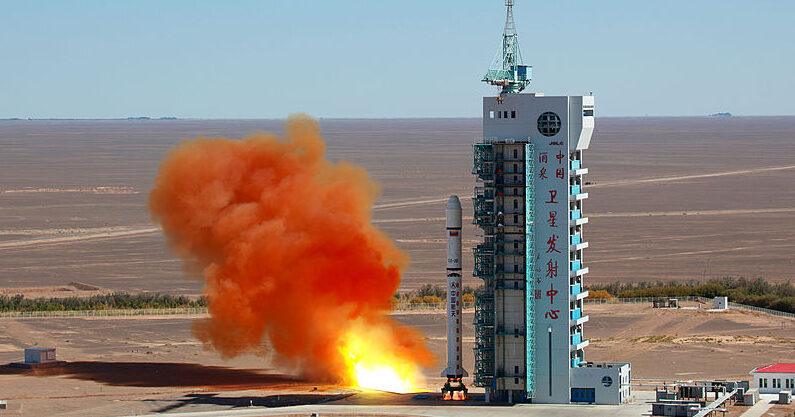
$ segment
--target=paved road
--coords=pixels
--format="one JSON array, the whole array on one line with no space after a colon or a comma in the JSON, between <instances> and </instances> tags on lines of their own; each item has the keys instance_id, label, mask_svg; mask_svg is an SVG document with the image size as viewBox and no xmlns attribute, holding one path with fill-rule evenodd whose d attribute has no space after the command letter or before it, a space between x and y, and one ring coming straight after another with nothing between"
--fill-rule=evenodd
<instances>
[{"instance_id":1,"label":"paved road","mask_svg":"<svg viewBox=\"0 0 795 417\"><path fill-rule=\"evenodd\" d=\"M760 401L745 412L740 417L760 417L769 410L772 406L776 404L778 399L778 396L774 394L760 394Z\"/></svg>"},{"instance_id":2,"label":"paved road","mask_svg":"<svg viewBox=\"0 0 795 417\"><path fill-rule=\"evenodd\" d=\"M245 417L287 415L304 415L309 416L316 412L318 416L329 415L371 415L375 414L386 415L454 417L516 416L571 417L587 416L592 417L637 417L649 414L651 409L650 400L653 400L654 393L649 391L636 392L636 399L635 403L618 406L600 405L557 405L523 404L511 406L437 406L430 407L421 405L399 406L335 405L331 404L273 408L255 408L205 412L173 413L167 415L177 417L211 417L226 416ZM151 414L138 417L158 417L163 415Z\"/></svg>"}]
</instances>

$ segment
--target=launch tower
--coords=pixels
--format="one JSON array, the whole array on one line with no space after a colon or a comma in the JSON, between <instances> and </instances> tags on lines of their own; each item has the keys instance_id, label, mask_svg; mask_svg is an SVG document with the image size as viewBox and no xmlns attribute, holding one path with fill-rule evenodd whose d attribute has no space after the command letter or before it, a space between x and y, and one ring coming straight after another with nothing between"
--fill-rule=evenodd
<instances>
[{"instance_id":1,"label":"launch tower","mask_svg":"<svg viewBox=\"0 0 795 417\"><path fill-rule=\"evenodd\" d=\"M530 67L522 64L513 16L513 0L506 0L507 14L501 50L482 81L502 88L498 97L483 97L483 136L474 143L474 173L479 183L474 192L474 223L483 231L483 241L474 248L474 276L483 280L484 290L476 297L475 318L475 351L474 384L486 388L487 400L505 402L569 403L574 401L621 403L621 393L615 399L599 400L595 390L599 384L586 381L577 368L584 368L584 349L589 343L583 336L583 327L589 318L582 313L583 300L589 293L582 290L582 279L589 269L584 265L583 250L589 246L583 237L583 227L588 221L581 210L588 195L583 188L583 177L589 170L583 166L583 153L589 146L594 126L594 96L545 96L539 93L518 94L530 83ZM614 388L629 396L629 364L612 364L621 375Z\"/></svg>"}]
</instances>

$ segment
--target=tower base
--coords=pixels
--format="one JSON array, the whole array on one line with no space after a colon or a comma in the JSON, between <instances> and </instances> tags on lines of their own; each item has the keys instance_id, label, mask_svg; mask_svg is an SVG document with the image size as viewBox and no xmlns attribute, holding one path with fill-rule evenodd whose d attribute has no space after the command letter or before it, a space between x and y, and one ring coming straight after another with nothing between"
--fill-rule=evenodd
<instances>
[{"instance_id":1,"label":"tower base","mask_svg":"<svg viewBox=\"0 0 795 417\"><path fill-rule=\"evenodd\" d=\"M443 400L467 400L468 388L463 384L461 377L448 377L447 381L441 389L442 397Z\"/></svg>"}]
</instances>

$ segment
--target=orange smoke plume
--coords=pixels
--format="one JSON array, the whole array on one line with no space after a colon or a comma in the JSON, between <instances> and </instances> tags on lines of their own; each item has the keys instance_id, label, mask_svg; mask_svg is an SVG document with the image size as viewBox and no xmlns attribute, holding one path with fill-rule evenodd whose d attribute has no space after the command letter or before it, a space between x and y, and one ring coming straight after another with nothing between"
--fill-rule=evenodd
<instances>
[{"instance_id":1,"label":"orange smoke plume","mask_svg":"<svg viewBox=\"0 0 795 417\"><path fill-rule=\"evenodd\" d=\"M195 336L227 357L259 350L265 345L271 347L280 365L294 367L308 377L353 384L367 371L385 364L407 378L414 378L419 366L430 366L432 359L419 333L388 318L392 296L396 291L408 257L371 223L371 208L379 189L363 168L344 162L332 163L325 158L325 145L317 122L306 116L291 116L285 123L285 138L262 133L240 140L199 138L172 149L163 161L148 203L155 222L160 223L173 248L190 265L202 268L211 317L194 324Z\"/></svg>"}]
</instances>

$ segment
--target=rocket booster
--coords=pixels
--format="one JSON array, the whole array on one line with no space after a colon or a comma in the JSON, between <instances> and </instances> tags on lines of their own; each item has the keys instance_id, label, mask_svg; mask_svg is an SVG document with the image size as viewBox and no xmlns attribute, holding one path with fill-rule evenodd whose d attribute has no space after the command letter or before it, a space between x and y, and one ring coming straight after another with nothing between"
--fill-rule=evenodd
<instances>
[{"instance_id":1,"label":"rocket booster","mask_svg":"<svg viewBox=\"0 0 795 417\"><path fill-rule=\"evenodd\" d=\"M447 259L447 357L447 367L440 376L459 379L468 375L462 365L462 285L461 264L462 246L461 239L462 217L462 208L458 197L453 195L449 198L446 209Z\"/></svg>"}]
</instances>

